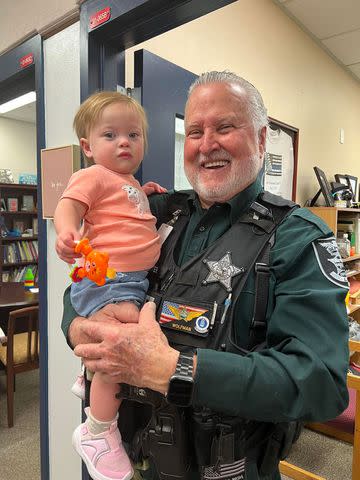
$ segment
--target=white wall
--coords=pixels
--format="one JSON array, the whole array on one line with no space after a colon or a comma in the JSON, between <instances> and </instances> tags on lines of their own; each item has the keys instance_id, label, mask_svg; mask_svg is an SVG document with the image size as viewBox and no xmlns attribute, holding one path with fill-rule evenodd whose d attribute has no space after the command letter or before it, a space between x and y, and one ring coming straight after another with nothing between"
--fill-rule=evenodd
<instances>
[{"instance_id":1,"label":"white wall","mask_svg":"<svg viewBox=\"0 0 360 480\"><path fill-rule=\"evenodd\" d=\"M323 169L329 179L334 180L334 174L343 172L360 177L360 164L358 159L360 148L359 123L360 99L360 84L334 61L277 6L270 0L240 0L156 37L128 50L126 68L127 86L133 86L133 51L143 48L197 74L210 70L231 70L243 76L257 87L262 94L270 116L299 128L299 144L297 200L301 203L315 195L318 185L313 170L316 165ZM340 127L345 129L345 143L340 145L339 138Z\"/></svg>"},{"instance_id":2,"label":"white wall","mask_svg":"<svg viewBox=\"0 0 360 480\"><path fill-rule=\"evenodd\" d=\"M36 125L32 123L26 122L0 117L0 144L1 148L0 163L0 169L8 168L12 171L15 183L18 183L20 173L27 173L36 174L37 169L36 162Z\"/></svg>"},{"instance_id":3,"label":"white wall","mask_svg":"<svg viewBox=\"0 0 360 480\"><path fill-rule=\"evenodd\" d=\"M54 247L55 233L53 222L48 219L48 328L49 372L48 377L49 399L49 440L50 478L45 480L62 480L67 479L76 480L81 478L81 464L78 456L74 451L71 444L72 432L81 420L81 407L79 399L74 396L70 390L72 383L75 379L80 366L66 343L60 328L62 312L62 297L65 287L69 284L68 267L56 256ZM53 147L77 142L72 129L72 123L75 112L80 102L79 28L80 24L76 23L44 42L45 107L46 125L46 147Z\"/></svg>"},{"instance_id":4,"label":"white wall","mask_svg":"<svg viewBox=\"0 0 360 480\"><path fill-rule=\"evenodd\" d=\"M18 44L21 39L31 36L38 32L42 34L48 34L49 30L57 27L71 18L78 15L78 0L30 0L18 0L6 2L4 0L0 2L1 7L0 22L0 54L14 44Z\"/></svg>"}]
</instances>

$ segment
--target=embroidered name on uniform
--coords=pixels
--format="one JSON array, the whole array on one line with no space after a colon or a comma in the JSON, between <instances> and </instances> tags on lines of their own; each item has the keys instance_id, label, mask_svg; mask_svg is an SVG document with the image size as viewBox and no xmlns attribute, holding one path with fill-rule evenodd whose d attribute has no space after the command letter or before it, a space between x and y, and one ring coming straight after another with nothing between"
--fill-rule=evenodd
<instances>
[{"instance_id":1,"label":"embroidered name on uniform","mask_svg":"<svg viewBox=\"0 0 360 480\"><path fill-rule=\"evenodd\" d=\"M208 333L210 312L209 310L204 308L182 304L170 301L164 301L160 315L159 321L164 327L169 328L187 333L191 333L197 335L204 335Z\"/></svg>"}]
</instances>

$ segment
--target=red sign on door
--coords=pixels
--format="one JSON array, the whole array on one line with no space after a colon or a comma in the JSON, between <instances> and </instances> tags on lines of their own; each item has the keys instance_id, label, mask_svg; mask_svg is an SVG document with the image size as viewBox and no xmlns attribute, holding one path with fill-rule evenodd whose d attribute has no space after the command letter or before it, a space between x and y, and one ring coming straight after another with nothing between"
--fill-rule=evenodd
<instances>
[{"instance_id":1,"label":"red sign on door","mask_svg":"<svg viewBox=\"0 0 360 480\"><path fill-rule=\"evenodd\" d=\"M26 55L21 58L20 57L19 63L21 68L25 68L32 64L33 64L34 60L34 55L31 53Z\"/></svg>"},{"instance_id":2,"label":"red sign on door","mask_svg":"<svg viewBox=\"0 0 360 480\"><path fill-rule=\"evenodd\" d=\"M107 7L97 12L90 17L89 27L92 29L106 22L110 19L111 15L111 7Z\"/></svg>"}]
</instances>

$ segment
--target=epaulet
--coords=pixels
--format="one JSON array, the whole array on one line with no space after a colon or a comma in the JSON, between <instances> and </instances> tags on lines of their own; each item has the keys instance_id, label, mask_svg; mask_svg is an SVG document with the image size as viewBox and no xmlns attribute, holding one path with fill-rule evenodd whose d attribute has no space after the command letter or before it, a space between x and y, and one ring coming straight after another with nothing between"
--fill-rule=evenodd
<instances>
[{"instance_id":1,"label":"epaulet","mask_svg":"<svg viewBox=\"0 0 360 480\"><path fill-rule=\"evenodd\" d=\"M319 217L306 208L300 208L295 211L293 215L300 218L316 227L322 232L322 234L328 235L332 232L329 226Z\"/></svg>"},{"instance_id":2,"label":"epaulet","mask_svg":"<svg viewBox=\"0 0 360 480\"><path fill-rule=\"evenodd\" d=\"M282 197L271 193L267 191L263 191L259 196L263 201L273 206L282 207L299 208L299 205L294 202L290 200L285 199Z\"/></svg>"},{"instance_id":3,"label":"epaulet","mask_svg":"<svg viewBox=\"0 0 360 480\"><path fill-rule=\"evenodd\" d=\"M176 210L181 210L181 215L189 215L189 211L188 200L191 195L192 195L193 191L191 190L182 190L180 191L176 191L169 196L167 204L168 206L168 214L172 215Z\"/></svg>"}]
</instances>

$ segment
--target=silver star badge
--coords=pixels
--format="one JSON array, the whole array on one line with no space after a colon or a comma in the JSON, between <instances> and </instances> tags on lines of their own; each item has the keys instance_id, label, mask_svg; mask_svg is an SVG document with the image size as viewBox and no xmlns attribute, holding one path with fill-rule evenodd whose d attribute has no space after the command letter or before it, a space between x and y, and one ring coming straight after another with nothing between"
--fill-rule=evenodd
<instances>
[{"instance_id":1,"label":"silver star badge","mask_svg":"<svg viewBox=\"0 0 360 480\"><path fill-rule=\"evenodd\" d=\"M204 285L215 282L219 282L228 292L232 292L231 281L232 277L244 272L246 268L242 267L239 268L232 264L231 252L227 252L220 260L216 261L212 261L205 259L203 261L207 266L209 268L210 272L206 278L203 282Z\"/></svg>"}]
</instances>

